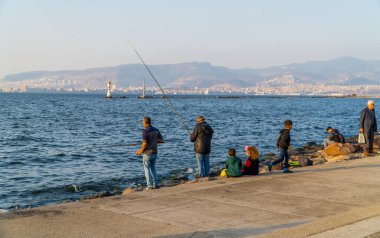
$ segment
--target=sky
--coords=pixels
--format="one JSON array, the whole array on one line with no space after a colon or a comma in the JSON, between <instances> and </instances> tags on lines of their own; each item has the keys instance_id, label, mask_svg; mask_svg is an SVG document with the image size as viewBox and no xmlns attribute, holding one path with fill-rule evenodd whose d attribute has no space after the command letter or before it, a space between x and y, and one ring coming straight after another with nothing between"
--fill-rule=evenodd
<instances>
[{"instance_id":1,"label":"sky","mask_svg":"<svg viewBox=\"0 0 380 238\"><path fill-rule=\"evenodd\" d=\"M317 60L326 60L348 56L367 60L380 59L380 0L207 0L38 0L0 0L0 79L6 75L23 72L41 70L83 69L97 67L106 67L140 62L128 43L130 41L139 52L147 64L167 64L198 61L233 68L256 68Z\"/></svg>"}]
</instances>

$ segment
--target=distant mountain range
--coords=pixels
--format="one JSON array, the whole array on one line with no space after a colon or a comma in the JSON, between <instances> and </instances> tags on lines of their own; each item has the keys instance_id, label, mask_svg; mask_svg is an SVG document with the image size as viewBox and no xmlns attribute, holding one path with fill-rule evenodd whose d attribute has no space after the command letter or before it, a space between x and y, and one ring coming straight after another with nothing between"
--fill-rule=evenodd
<instances>
[{"instance_id":1,"label":"distant mountain range","mask_svg":"<svg viewBox=\"0 0 380 238\"><path fill-rule=\"evenodd\" d=\"M302 63L253 69L231 69L226 67L214 66L206 62L198 62L158 65L150 65L149 67L163 87L180 88L184 89L197 87L200 88L242 88L260 85L273 86L293 84L322 84L345 85L373 85L380 84L380 60L362 60L350 57L345 57L327 61L313 61ZM3 85L26 85L32 87L50 88L59 87L65 88L69 87L78 88L105 88L105 81L110 80L119 88L126 88L130 86L136 87L140 87L144 78L147 86L154 86L155 84L142 64L129 64L112 67L96 68L81 70L47 71L42 71L28 72L10 75L5 76L0 82Z\"/></svg>"}]
</instances>

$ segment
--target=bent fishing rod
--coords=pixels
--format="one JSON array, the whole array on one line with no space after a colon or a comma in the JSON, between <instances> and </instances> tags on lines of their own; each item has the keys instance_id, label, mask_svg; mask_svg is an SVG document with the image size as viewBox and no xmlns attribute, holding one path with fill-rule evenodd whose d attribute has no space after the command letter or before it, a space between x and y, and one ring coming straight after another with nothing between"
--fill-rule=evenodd
<instances>
[{"instance_id":1,"label":"bent fishing rod","mask_svg":"<svg viewBox=\"0 0 380 238\"><path fill-rule=\"evenodd\" d=\"M129 41L128 41L131 47L134 51L147 70L156 83L163 94L164 96L167 100L172 109L175 113L183 126L185 130L188 134L190 136L191 134L188 128L180 115L172 103L169 99L162 87L160 85L155 77L140 55L137 51L133 46L131 42Z\"/></svg>"}]
</instances>

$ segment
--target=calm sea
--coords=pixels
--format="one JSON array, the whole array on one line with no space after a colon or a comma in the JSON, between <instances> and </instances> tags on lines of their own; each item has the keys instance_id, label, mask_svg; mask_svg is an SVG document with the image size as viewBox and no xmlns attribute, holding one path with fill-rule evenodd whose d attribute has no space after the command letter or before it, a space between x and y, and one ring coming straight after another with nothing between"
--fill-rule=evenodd
<instances>
[{"instance_id":1,"label":"calm sea","mask_svg":"<svg viewBox=\"0 0 380 238\"><path fill-rule=\"evenodd\" d=\"M127 187L145 183L141 159L134 155L140 144L142 127L141 122L142 116L151 116L153 125L160 129L166 143L159 146L159 156L157 167L159 177L164 180L168 175L191 168L195 171L196 167L193 150L187 134L165 99L158 98L142 100L132 96L122 99L105 99L100 95L76 94L0 94L0 209L14 209L32 207L77 199L83 196L104 191L122 190ZM358 114L366 105L366 99L344 99L297 97L254 97L218 99L214 96L175 96L171 101L192 131L197 115L203 115L215 131L211 156L211 165L226 160L226 152L229 147L236 147L239 155L244 158L244 145L251 144L257 146L262 154L275 150L275 142L285 119L291 119L294 123L292 134L293 146L300 146L310 141L321 142L326 135L325 128L329 126L338 128L345 136L355 135L358 131ZM75 185L77 189L73 190L71 185Z\"/></svg>"}]
</instances>

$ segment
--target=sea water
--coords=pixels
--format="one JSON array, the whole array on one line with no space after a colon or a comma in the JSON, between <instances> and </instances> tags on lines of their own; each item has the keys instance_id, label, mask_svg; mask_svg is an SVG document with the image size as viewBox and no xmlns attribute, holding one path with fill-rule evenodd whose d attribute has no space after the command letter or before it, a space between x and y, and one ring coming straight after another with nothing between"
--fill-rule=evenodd
<instances>
[{"instance_id":1,"label":"sea water","mask_svg":"<svg viewBox=\"0 0 380 238\"><path fill-rule=\"evenodd\" d=\"M159 145L159 157L157 161L157 171L161 180L178 171L189 171L192 176L197 172L193 146L186 131L168 104L167 99L159 98L141 100L132 95L125 98L106 99L101 95L77 94L56 94L0 93L0 209L17 209L44 205L78 199L85 195L94 194L104 191L122 190L127 187L145 183L142 160L134 154L140 147L141 141L142 117L147 116L151 117L153 126L157 127L164 137L165 143ZM237 155L244 159L244 145L249 144L257 146L261 154L275 151L275 143L285 119L291 119L294 123L292 133L292 145L296 147L312 141L319 143L326 137L326 127L331 126L338 129L347 137L358 134L358 121L360 110L366 106L367 99L343 98L279 97L259 96L222 99L210 96L176 96L170 99L191 132L196 123L196 117L202 114L215 131L212 142L211 165L225 161L228 147L237 148Z\"/></svg>"}]
</instances>

